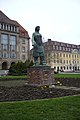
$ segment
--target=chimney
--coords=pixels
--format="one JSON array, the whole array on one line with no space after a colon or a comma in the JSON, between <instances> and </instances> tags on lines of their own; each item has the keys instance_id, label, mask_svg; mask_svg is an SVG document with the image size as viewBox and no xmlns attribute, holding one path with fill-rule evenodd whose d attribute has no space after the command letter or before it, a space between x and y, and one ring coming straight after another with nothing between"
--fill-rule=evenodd
<instances>
[{"instance_id":1,"label":"chimney","mask_svg":"<svg viewBox=\"0 0 80 120\"><path fill-rule=\"evenodd\" d=\"M48 42L51 42L51 39L48 39Z\"/></svg>"}]
</instances>

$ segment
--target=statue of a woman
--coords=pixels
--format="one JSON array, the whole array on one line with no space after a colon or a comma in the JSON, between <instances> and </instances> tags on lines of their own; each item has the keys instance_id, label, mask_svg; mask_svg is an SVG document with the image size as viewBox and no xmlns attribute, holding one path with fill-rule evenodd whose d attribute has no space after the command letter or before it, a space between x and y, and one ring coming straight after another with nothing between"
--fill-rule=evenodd
<instances>
[{"instance_id":1,"label":"statue of a woman","mask_svg":"<svg viewBox=\"0 0 80 120\"><path fill-rule=\"evenodd\" d=\"M40 65L45 65L46 65L44 55L44 51L42 39L42 35L39 33L40 27L41 26L37 26L35 29L35 31L32 35L32 41L33 51L34 63L35 67L37 65L39 65L38 62L38 57L40 57Z\"/></svg>"}]
</instances>

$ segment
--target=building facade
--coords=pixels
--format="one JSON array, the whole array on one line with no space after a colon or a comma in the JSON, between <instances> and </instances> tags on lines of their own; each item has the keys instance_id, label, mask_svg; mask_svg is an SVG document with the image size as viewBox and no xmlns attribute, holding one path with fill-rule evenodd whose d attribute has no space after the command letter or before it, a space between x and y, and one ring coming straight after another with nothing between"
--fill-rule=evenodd
<instances>
[{"instance_id":1,"label":"building facade","mask_svg":"<svg viewBox=\"0 0 80 120\"><path fill-rule=\"evenodd\" d=\"M53 68L57 71L71 71L80 70L80 45L77 45L66 43L55 41L50 40L52 39L48 39L48 41L44 43L45 57L45 58L47 65L51 66ZM32 58L32 49L30 52L31 60Z\"/></svg>"},{"instance_id":2,"label":"building facade","mask_svg":"<svg viewBox=\"0 0 80 120\"><path fill-rule=\"evenodd\" d=\"M12 20L5 15L1 10L0 13L0 69L9 69L10 65L19 61L21 61L26 62L24 61L28 59L29 51L29 36L27 31L16 21Z\"/></svg>"}]
</instances>

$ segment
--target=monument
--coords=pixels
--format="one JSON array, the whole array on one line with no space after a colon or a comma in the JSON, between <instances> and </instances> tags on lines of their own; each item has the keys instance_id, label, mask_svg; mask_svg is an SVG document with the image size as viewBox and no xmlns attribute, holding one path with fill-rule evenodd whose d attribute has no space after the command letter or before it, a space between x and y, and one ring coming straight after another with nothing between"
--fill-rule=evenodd
<instances>
[{"instance_id":1,"label":"monument","mask_svg":"<svg viewBox=\"0 0 80 120\"><path fill-rule=\"evenodd\" d=\"M54 84L53 73L53 71L50 66L47 65L45 61L44 49L42 40L42 36L39 32L40 30L40 26L36 26L35 29L35 31L32 35L32 41L33 51L34 65L30 68L27 70L28 80L28 84L32 85L41 86L48 85L49 86Z\"/></svg>"}]
</instances>

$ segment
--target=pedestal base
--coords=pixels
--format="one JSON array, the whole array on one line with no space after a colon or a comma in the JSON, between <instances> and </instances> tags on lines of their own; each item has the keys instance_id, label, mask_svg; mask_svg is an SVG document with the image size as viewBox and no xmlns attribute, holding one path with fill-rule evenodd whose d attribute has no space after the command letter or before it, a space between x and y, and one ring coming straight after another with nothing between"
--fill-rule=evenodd
<instances>
[{"instance_id":1,"label":"pedestal base","mask_svg":"<svg viewBox=\"0 0 80 120\"><path fill-rule=\"evenodd\" d=\"M32 67L27 70L28 80L28 84L38 86L40 86L49 85L47 86L52 85L54 84L53 71L50 66L36 66Z\"/></svg>"}]
</instances>

